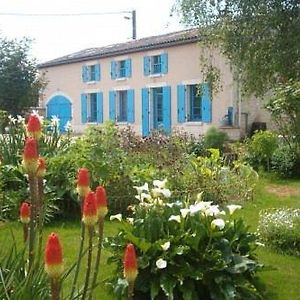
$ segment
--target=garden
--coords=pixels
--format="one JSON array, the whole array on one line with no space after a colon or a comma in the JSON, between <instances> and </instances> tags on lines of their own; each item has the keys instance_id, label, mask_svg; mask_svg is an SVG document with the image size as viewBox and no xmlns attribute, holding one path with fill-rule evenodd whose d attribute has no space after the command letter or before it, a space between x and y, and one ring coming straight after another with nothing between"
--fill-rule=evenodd
<instances>
[{"instance_id":1,"label":"garden","mask_svg":"<svg viewBox=\"0 0 300 300\"><path fill-rule=\"evenodd\" d=\"M4 132L1 136L0 195L0 241L2 246L0 250L0 299L270 299L296 299L299 295L300 211L298 203L300 191L297 136L290 137L291 122L285 123L282 108L296 96L285 90L278 90L278 101L273 100L269 109L280 127L282 135L269 131L259 131L242 143L229 143L226 135L212 127L204 137L197 138L178 131L169 136L154 131L148 138L141 138L129 128L120 129L113 123L89 127L82 136L73 136L71 126L67 125L66 134L59 134L59 119L45 120L34 111L26 121L20 116L14 118L3 113L1 120Z\"/></svg>"}]
</instances>

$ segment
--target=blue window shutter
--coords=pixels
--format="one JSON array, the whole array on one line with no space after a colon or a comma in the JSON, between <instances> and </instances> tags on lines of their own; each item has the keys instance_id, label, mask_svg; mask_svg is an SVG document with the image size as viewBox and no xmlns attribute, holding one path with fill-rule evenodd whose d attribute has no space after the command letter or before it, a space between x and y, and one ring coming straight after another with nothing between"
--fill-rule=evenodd
<instances>
[{"instance_id":1,"label":"blue window shutter","mask_svg":"<svg viewBox=\"0 0 300 300\"><path fill-rule=\"evenodd\" d=\"M97 123L103 123L103 94L102 92L98 92L96 95L97 103Z\"/></svg>"},{"instance_id":2,"label":"blue window shutter","mask_svg":"<svg viewBox=\"0 0 300 300\"><path fill-rule=\"evenodd\" d=\"M186 97L185 93L186 87L183 85L178 85L177 88L177 117L178 123L184 123L186 120L186 114L185 109L186 103L185 105L186 99Z\"/></svg>"},{"instance_id":3,"label":"blue window shutter","mask_svg":"<svg viewBox=\"0 0 300 300\"><path fill-rule=\"evenodd\" d=\"M126 69L126 74L125 76L129 78L132 76L132 63L131 59L127 59L125 63Z\"/></svg>"},{"instance_id":4,"label":"blue window shutter","mask_svg":"<svg viewBox=\"0 0 300 300\"><path fill-rule=\"evenodd\" d=\"M146 76L150 75L150 58L149 56L145 56L144 59L144 75Z\"/></svg>"},{"instance_id":5,"label":"blue window shutter","mask_svg":"<svg viewBox=\"0 0 300 300\"><path fill-rule=\"evenodd\" d=\"M116 95L115 91L109 91L109 119L115 122L116 120Z\"/></svg>"},{"instance_id":6,"label":"blue window shutter","mask_svg":"<svg viewBox=\"0 0 300 300\"><path fill-rule=\"evenodd\" d=\"M115 80L117 77L117 63L116 61L112 61L111 64L111 79Z\"/></svg>"},{"instance_id":7,"label":"blue window shutter","mask_svg":"<svg viewBox=\"0 0 300 300\"><path fill-rule=\"evenodd\" d=\"M84 82L88 82L89 80L89 71L88 66L84 65L83 67L82 65L82 81Z\"/></svg>"},{"instance_id":8,"label":"blue window shutter","mask_svg":"<svg viewBox=\"0 0 300 300\"><path fill-rule=\"evenodd\" d=\"M143 88L142 91L142 135L143 137L148 136L150 132L149 127L149 89L147 88Z\"/></svg>"},{"instance_id":9,"label":"blue window shutter","mask_svg":"<svg viewBox=\"0 0 300 300\"><path fill-rule=\"evenodd\" d=\"M83 124L87 123L87 94L81 94L81 121Z\"/></svg>"},{"instance_id":10,"label":"blue window shutter","mask_svg":"<svg viewBox=\"0 0 300 300\"><path fill-rule=\"evenodd\" d=\"M210 123L212 119L212 105L211 96L209 88L209 86L207 83L203 83L202 86L202 121L206 123Z\"/></svg>"},{"instance_id":11,"label":"blue window shutter","mask_svg":"<svg viewBox=\"0 0 300 300\"><path fill-rule=\"evenodd\" d=\"M168 55L167 53L163 53L161 56L161 70L163 74L167 74L168 72Z\"/></svg>"},{"instance_id":12,"label":"blue window shutter","mask_svg":"<svg viewBox=\"0 0 300 300\"><path fill-rule=\"evenodd\" d=\"M167 86L163 87L163 121L164 131L169 134L171 131L171 88L170 86Z\"/></svg>"},{"instance_id":13,"label":"blue window shutter","mask_svg":"<svg viewBox=\"0 0 300 300\"><path fill-rule=\"evenodd\" d=\"M132 89L127 91L127 121L130 123L134 123L135 121L135 115L134 94L134 90Z\"/></svg>"},{"instance_id":14,"label":"blue window shutter","mask_svg":"<svg viewBox=\"0 0 300 300\"><path fill-rule=\"evenodd\" d=\"M95 79L96 81L100 81L101 77L101 73L100 64L96 64L95 67Z\"/></svg>"}]
</instances>

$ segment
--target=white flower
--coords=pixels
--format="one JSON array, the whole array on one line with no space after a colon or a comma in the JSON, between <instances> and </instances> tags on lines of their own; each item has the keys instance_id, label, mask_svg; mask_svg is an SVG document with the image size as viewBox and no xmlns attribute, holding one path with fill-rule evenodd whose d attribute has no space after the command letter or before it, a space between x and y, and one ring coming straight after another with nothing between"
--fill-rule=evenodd
<instances>
[{"instance_id":1,"label":"white flower","mask_svg":"<svg viewBox=\"0 0 300 300\"><path fill-rule=\"evenodd\" d=\"M110 217L110 221L115 220L122 221L122 214L117 214L115 215L111 215Z\"/></svg>"},{"instance_id":2,"label":"white flower","mask_svg":"<svg viewBox=\"0 0 300 300\"><path fill-rule=\"evenodd\" d=\"M141 201L142 202L144 202L145 199L149 201L150 200L152 199L150 194L145 193L141 193L141 194L135 196L135 198Z\"/></svg>"},{"instance_id":3,"label":"white flower","mask_svg":"<svg viewBox=\"0 0 300 300\"><path fill-rule=\"evenodd\" d=\"M181 217L178 215L171 215L168 220L169 221L175 221L179 223L181 222Z\"/></svg>"},{"instance_id":4,"label":"white flower","mask_svg":"<svg viewBox=\"0 0 300 300\"><path fill-rule=\"evenodd\" d=\"M52 117L51 115L51 119L50 126L53 127L58 127L59 125L60 120L57 116L53 115Z\"/></svg>"},{"instance_id":5,"label":"white flower","mask_svg":"<svg viewBox=\"0 0 300 300\"><path fill-rule=\"evenodd\" d=\"M229 214L231 215L237 210L241 209L243 207L240 205L227 205L228 211L229 209Z\"/></svg>"},{"instance_id":6,"label":"white flower","mask_svg":"<svg viewBox=\"0 0 300 300\"><path fill-rule=\"evenodd\" d=\"M224 229L225 225L225 223L223 219L216 219L211 222L211 227L212 229L216 229L216 228L220 230Z\"/></svg>"},{"instance_id":7,"label":"white flower","mask_svg":"<svg viewBox=\"0 0 300 300\"><path fill-rule=\"evenodd\" d=\"M191 215L193 215L200 211L203 212L204 212L210 207L212 202L206 202L202 201L200 202L199 202L195 204L190 206L190 211Z\"/></svg>"},{"instance_id":8,"label":"white flower","mask_svg":"<svg viewBox=\"0 0 300 300\"><path fill-rule=\"evenodd\" d=\"M44 117L40 115L39 114L37 110L32 110L32 115L35 115L39 118L41 125L43 122Z\"/></svg>"},{"instance_id":9,"label":"white flower","mask_svg":"<svg viewBox=\"0 0 300 300\"><path fill-rule=\"evenodd\" d=\"M65 131L70 132L72 131L72 125L70 121L67 121L67 122L64 127Z\"/></svg>"},{"instance_id":10,"label":"white flower","mask_svg":"<svg viewBox=\"0 0 300 300\"><path fill-rule=\"evenodd\" d=\"M160 258L160 260L159 258L156 262L156 265L158 269L163 269L167 267L167 261L164 260Z\"/></svg>"},{"instance_id":11,"label":"white flower","mask_svg":"<svg viewBox=\"0 0 300 300\"><path fill-rule=\"evenodd\" d=\"M25 118L20 115L17 115L17 122L20 124L24 124L25 122Z\"/></svg>"},{"instance_id":12,"label":"white flower","mask_svg":"<svg viewBox=\"0 0 300 300\"><path fill-rule=\"evenodd\" d=\"M133 224L134 220L134 218L129 218L129 217L126 219L128 223Z\"/></svg>"},{"instance_id":13,"label":"white flower","mask_svg":"<svg viewBox=\"0 0 300 300\"><path fill-rule=\"evenodd\" d=\"M190 211L190 209L184 208L185 209L180 209L180 212L183 218L185 218Z\"/></svg>"},{"instance_id":14,"label":"white flower","mask_svg":"<svg viewBox=\"0 0 300 300\"><path fill-rule=\"evenodd\" d=\"M169 198L171 195L171 191L168 189L164 189L166 188L162 189L161 190L161 195L162 193L165 198Z\"/></svg>"},{"instance_id":15,"label":"white flower","mask_svg":"<svg viewBox=\"0 0 300 300\"><path fill-rule=\"evenodd\" d=\"M133 186L133 189L134 187L137 191L138 195L139 195L144 191L149 191L149 188L148 183L146 183L142 186Z\"/></svg>"},{"instance_id":16,"label":"white flower","mask_svg":"<svg viewBox=\"0 0 300 300\"><path fill-rule=\"evenodd\" d=\"M207 216L216 216L220 214L220 209L219 211L218 205L210 205L212 206L208 207L204 213Z\"/></svg>"},{"instance_id":17,"label":"white flower","mask_svg":"<svg viewBox=\"0 0 300 300\"><path fill-rule=\"evenodd\" d=\"M15 124L17 121L17 119L10 115L9 114L8 118L10 122L10 123Z\"/></svg>"},{"instance_id":18,"label":"white flower","mask_svg":"<svg viewBox=\"0 0 300 300\"><path fill-rule=\"evenodd\" d=\"M165 251L167 251L170 247L170 242L169 241L161 245L162 249Z\"/></svg>"},{"instance_id":19,"label":"white flower","mask_svg":"<svg viewBox=\"0 0 300 300\"><path fill-rule=\"evenodd\" d=\"M156 180L153 181L153 185L161 189L165 188L165 187L167 180L167 179L162 180L164 181Z\"/></svg>"}]
</instances>

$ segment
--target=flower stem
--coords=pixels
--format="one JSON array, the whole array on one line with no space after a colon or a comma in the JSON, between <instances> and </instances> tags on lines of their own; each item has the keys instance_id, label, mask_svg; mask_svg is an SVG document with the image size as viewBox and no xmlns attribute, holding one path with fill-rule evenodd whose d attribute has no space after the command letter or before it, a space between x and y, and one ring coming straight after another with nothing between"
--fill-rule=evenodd
<instances>
[{"instance_id":1,"label":"flower stem","mask_svg":"<svg viewBox=\"0 0 300 300\"><path fill-rule=\"evenodd\" d=\"M97 281L98 274L100 267L100 262L102 246L103 236L104 222L104 218L100 218L99 220L98 235L98 246L96 260L95 265L92 282L91 290L89 296L89 300L91 300L93 295L93 291L96 285Z\"/></svg>"},{"instance_id":2,"label":"flower stem","mask_svg":"<svg viewBox=\"0 0 300 300\"><path fill-rule=\"evenodd\" d=\"M40 259L42 251L42 245L43 229L44 217L45 209L43 200L44 196L43 183L43 178L40 178L40 176L37 180L37 189L38 193L37 204L38 224L38 232L39 236L38 245L38 258Z\"/></svg>"},{"instance_id":3,"label":"flower stem","mask_svg":"<svg viewBox=\"0 0 300 300\"><path fill-rule=\"evenodd\" d=\"M72 285L72 288L70 296L70 300L73 299L73 298L75 291L77 283L79 273L81 262L83 250L84 243L85 237L85 226L82 222L81 227L81 232L80 245L78 255L77 263L74 277Z\"/></svg>"},{"instance_id":4,"label":"flower stem","mask_svg":"<svg viewBox=\"0 0 300 300\"><path fill-rule=\"evenodd\" d=\"M60 284L58 280L56 279L52 278L50 279L51 293L51 299L54 300L59 300L60 298Z\"/></svg>"},{"instance_id":5,"label":"flower stem","mask_svg":"<svg viewBox=\"0 0 300 300\"><path fill-rule=\"evenodd\" d=\"M28 224L23 224L23 233L24 243L26 243L28 238Z\"/></svg>"},{"instance_id":6,"label":"flower stem","mask_svg":"<svg viewBox=\"0 0 300 300\"><path fill-rule=\"evenodd\" d=\"M128 283L128 300L132 300L133 298L133 296L134 292L133 294L134 288L134 281L132 281Z\"/></svg>"},{"instance_id":7,"label":"flower stem","mask_svg":"<svg viewBox=\"0 0 300 300\"><path fill-rule=\"evenodd\" d=\"M29 180L28 178L31 197L31 213L29 227L29 271L30 271L34 263L35 255L35 246L36 226L36 218L37 212L36 214L37 209L36 204L37 206L37 178L33 175L29 174Z\"/></svg>"},{"instance_id":8,"label":"flower stem","mask_svg":"<svg viewBox=\"0 0 300 300\"><path fill-rule=\"evenodd\" d=\"M88 292L89 281L91 270L92 256L93 244L93 240L94 228L91 226L88 227L89 235L88 251L87 268L84 287L83 291L82 300L83 300L86 298L87 290Z\"/></svg>"}]
</instances>

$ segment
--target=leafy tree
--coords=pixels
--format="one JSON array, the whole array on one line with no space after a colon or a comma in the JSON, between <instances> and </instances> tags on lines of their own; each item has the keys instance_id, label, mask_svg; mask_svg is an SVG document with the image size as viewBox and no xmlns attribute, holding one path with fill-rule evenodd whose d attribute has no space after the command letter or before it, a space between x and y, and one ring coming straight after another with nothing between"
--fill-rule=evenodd
<instances>
[{"instance_id":1,"label":"leafy tree","mask_svg":"<svg viewBox=\"0 0 300 300\"><path fill-rule=\"evenodd\" d=\"M279 83L287 83L289 79L299 80L300 76L300 0L177 0L175 8L181 13L184 23L190 25L199 27L202 36L201 43L207 46L218 46L224 55L230 59L243 84L243 91L249 94L253 93L258 96L263 95Z\"/></svg>"},{"instance_id":2,"label":"leafy tree","mask_svg":"<svg viewBox=\"0 0 300 300\"><path fill-rule=\"evenodd\" d=\"M0 109L4 110L13 115L19 114L27 108L37 105L38 101L39 90L43 85L37 74L36 60L29 56L29 53L31 41L26 38L19 40L10 40L0 36Z\"/></svg>"}]
</instances>

